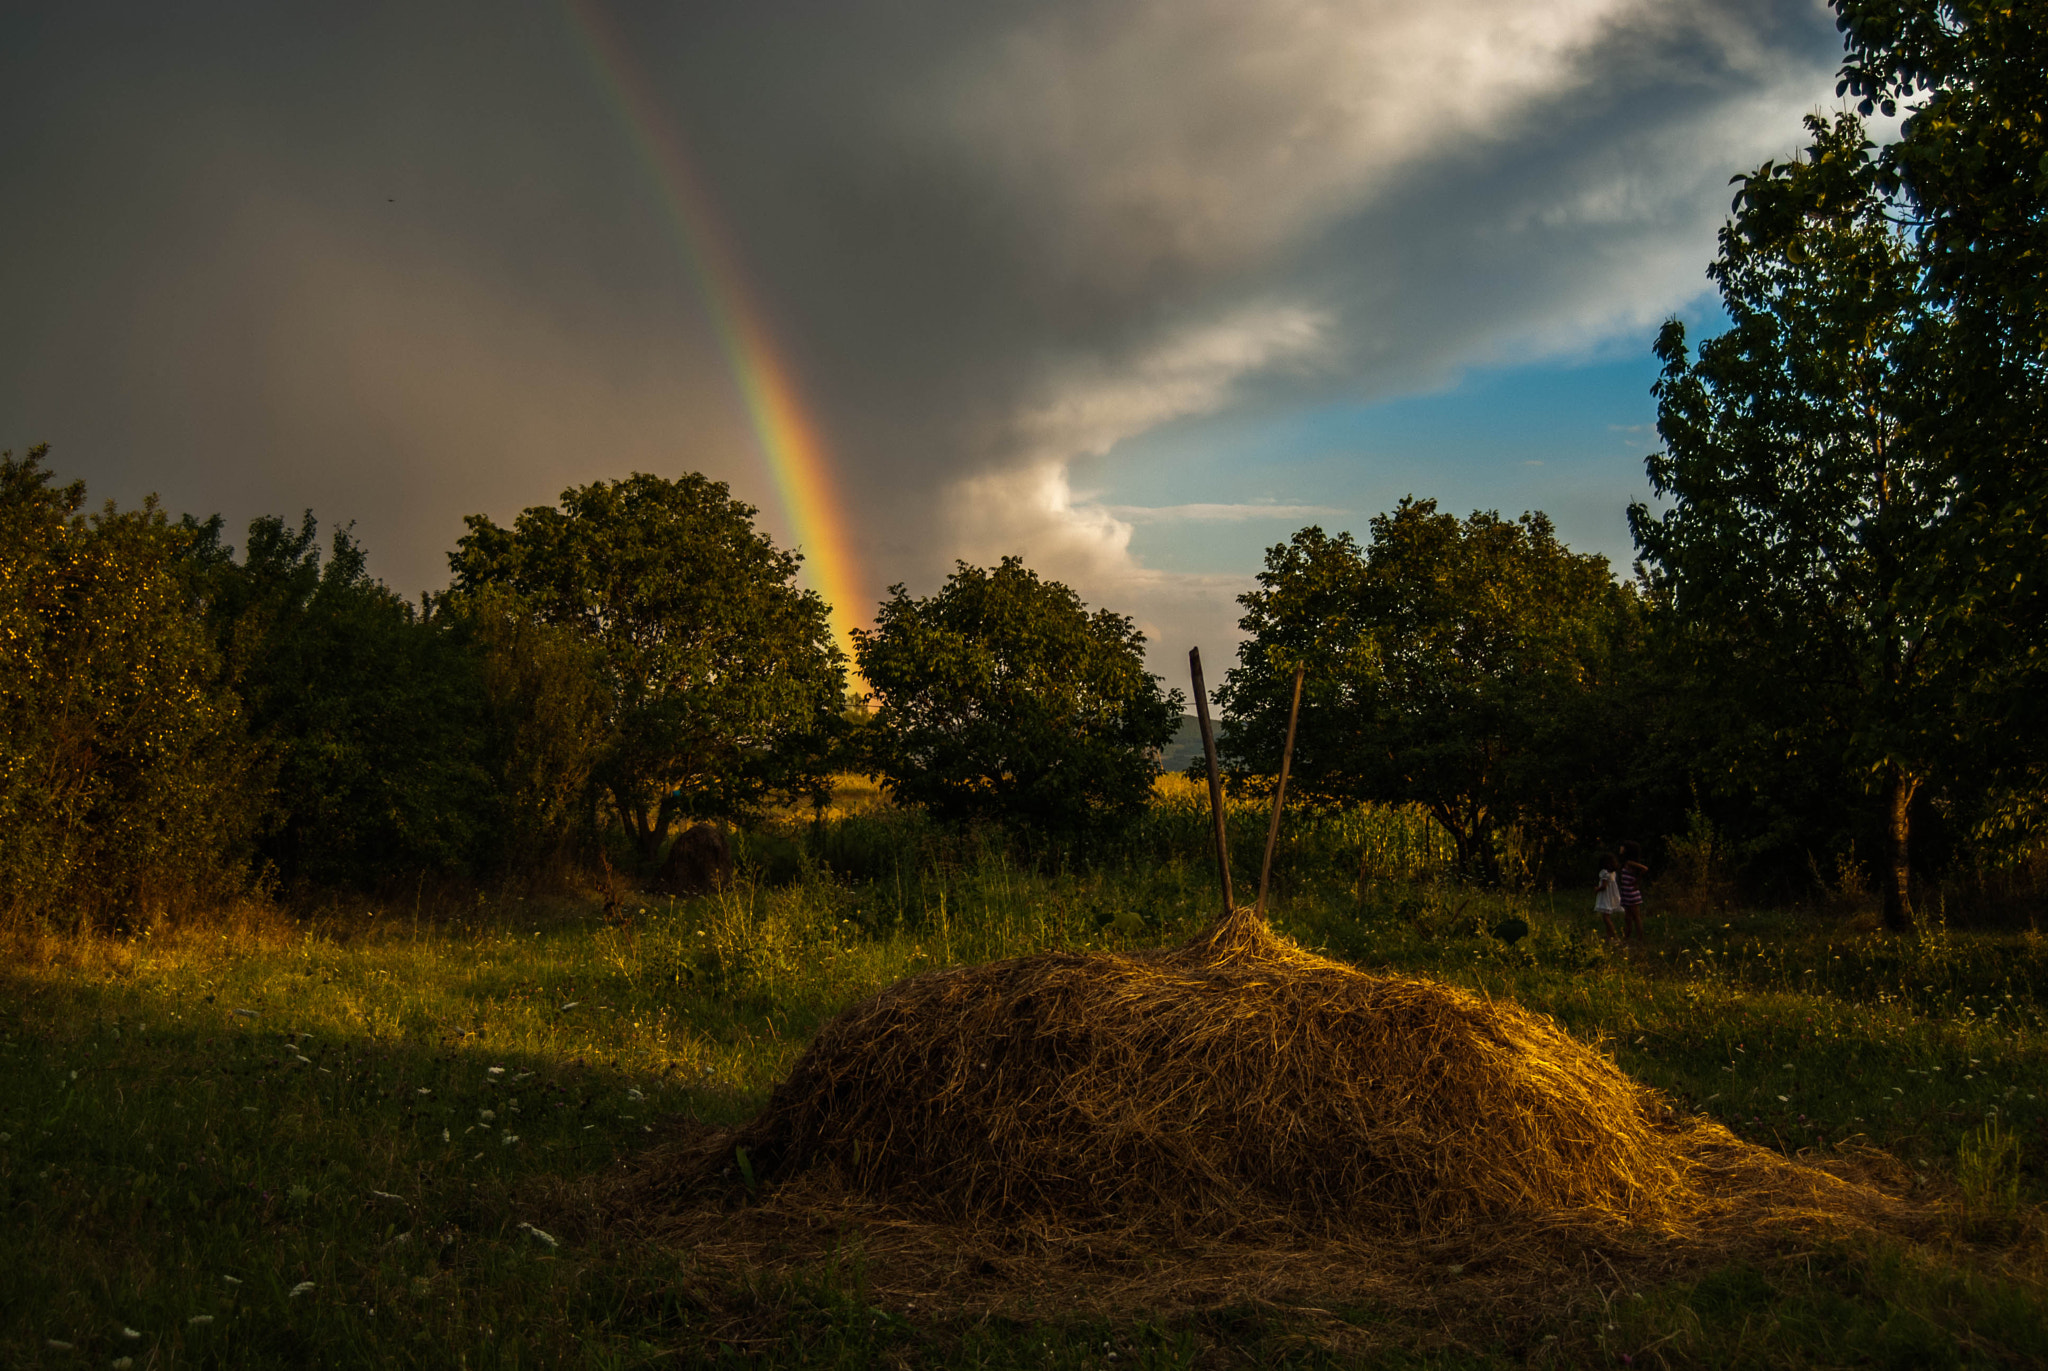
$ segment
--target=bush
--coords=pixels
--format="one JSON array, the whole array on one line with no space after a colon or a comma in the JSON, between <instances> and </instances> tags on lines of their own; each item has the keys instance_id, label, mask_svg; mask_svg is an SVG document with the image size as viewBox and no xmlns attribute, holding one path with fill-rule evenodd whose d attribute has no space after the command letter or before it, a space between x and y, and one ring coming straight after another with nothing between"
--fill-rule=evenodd
<instances>
[{"instance_id":1,"label":"bush","mask_svg":"<svg viewBox=\"0 0 2048 1371\"><path fill-rule=\"evenodd\" d=\"M20 460L0 452L0 811L0 916L127 923L234 891L246 880L244 860L257 809L248 784L253 762L237 700L223 684L219 662L185 596L176 568L191 535L167 522L151 498L138 510L83 515L84 483L53 488L40 445Z\"/></svg>"}]
</instances>

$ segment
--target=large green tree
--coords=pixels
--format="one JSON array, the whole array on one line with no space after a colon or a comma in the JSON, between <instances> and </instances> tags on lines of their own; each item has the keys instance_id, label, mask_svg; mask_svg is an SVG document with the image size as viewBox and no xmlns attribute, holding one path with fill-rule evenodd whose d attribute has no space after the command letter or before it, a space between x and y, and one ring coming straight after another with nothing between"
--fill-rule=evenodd
<instances>
[{"instance_id":1,"label":"large green tree","mask_svg":"<svg viewBox=\"0 0 2048 1371\"><path fill-rule=\"evenodd\" d=\"M2048 6L2004 0L1833 0L1847 49L1838 92L1859 97L1863 110L1908 116L1878 157L1879 186L1901 210L1926 265L1925 288L1955 320L1945 357L1923 385L1935 398L1914 417L1915 443L1941 458L1955 511L1939 550L1952 586L1940 613L1981 646L1970 694L1976 736L1996 742L1979 750L1978 786L1995 792L1989 823L2042 824L2048 764L2048 465L2048 115Z\"/></svg>"},{"instance_id":2,"label":"large green tree","mask_svg":"<svg viewBox=\"0 0 2048 1371\"><path fill-rule=\"evenodd\" d=\"M1956 620L1944 613L1957 576L1942 554L1956 509L1948 466L1919 421L1940 390L1932 384L1954 340L1950 317L1922 290L1922 260L1882 190L1861 121L1844 114L1832 124L1810 117L1810 153L1792 165L1767 164L1747 179L1710 271L1731 324L1690 356L1682 324L1667 322L1656 347L1665 369L1655 388L1664 450L1647 459L1652 488L1672 502L1660 515L1637 503L1630 522L1656 585L1668 589L1676 614L1698 631L1696 672L1713 691L1742 693L1783 751L1804 754L1812 765L1873 777L1881 790L1885 918L1898 929L1911 925L1909 841L1913 797L1953 747L1958 699Z\"/></svg>"},{"instance_id":3,"label":"large green tree","mask_svg":"<svg viewBox=\"0 0 2048 1371\"><path fill-rule=\"evenodd\" d=\"M1104 609L1092 613L1065 584L1042 579L1013 556L991 571L961 563L936 595L918 599L896 585L881 607L874 630L855 630L857 662L880 703L866 733L874 761L890 794L949 820L988 818L1063 834L1115 826L1143 810L1157 772L1155 757L1176 732L1184 699L1144 669L1143 636L1128 618Z\"/></svg>"},{"instance_id":4,"label":"large green tree","mask_svg":"<svg viewBox=\"0 0 2048 1371\"><path fill-rule=\"evenodd\" d=\"M593 771L645 861L654 860L674 820L685 815L737 816L771 797L815 791L823 784L845 692L844 654L832 639L822 599L795 584L801 557L778 547L754 527L755 508L731 497L726 486L694 472L673 480L643 473L565 490L559 505L528 508L508 530L477 514L450 559L457 596L499 587L512 591L545 622L574 629L598 650L607 698L604 738Z\"/></svg>"},{"instance_id":5,"label":"large green tree","mask_svg":"<svg viewBox=\"0 0 2048 1371\"><path fill-rule=\"evenodd\" d=\"M1477 874L1497 874L1503 828L1570 838L1592 788L1602 784L1601 701L1617 674L1617 645L1631 631L1637 608L1630 590L1615 584L1604 558L1569 551L1540 512L1511 521L1483 512L1463 521L1413 497L1371 521L1369 545L1310 526L1268 551L1258 588L1243 597L1245 640L1219 694L1227 726L1223 755L1235 771L1269 775L1281 754L1293 667L1308 665L1293 774L1304 797L1334 802L1416 803L1425 806L1454 840L1461 866Z\"/></svg>"}]
</instances>

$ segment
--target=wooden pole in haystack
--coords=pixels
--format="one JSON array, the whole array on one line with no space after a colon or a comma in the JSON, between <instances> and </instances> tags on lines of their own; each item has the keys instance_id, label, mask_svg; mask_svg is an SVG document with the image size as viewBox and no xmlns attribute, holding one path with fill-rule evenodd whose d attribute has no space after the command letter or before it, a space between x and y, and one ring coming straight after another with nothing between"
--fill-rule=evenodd
<instances>
[{"instance_id":1,"label":"wooden pole in haystack","mask_svg":"<svg viewBox=\"0 0 2048 1371\"><path fill-rule=\"evenodd\" d=\"M1235 910L1228 858L1226 823L1215 742L1209 714L1209 708L1198 648L1191 648L1189 656L1193 691L1207 767L1208 784L1212 808L1220 878L1226 915Z\"/></svg>"},{"instance_id":2,"label":"wooden pole in haystack","mask_svg":"<svg viewBox=\"0 0 2048 1371\"><path fill-rule=\"evenodd\" d=\"M1263 918L1271 867L1274 856L1294 743L1306 664L1298 664L1294 677L1289 719L1280 771L1273 799L1272 810L1257 896L1256 913Z\"/></svg>"}]
</instances>

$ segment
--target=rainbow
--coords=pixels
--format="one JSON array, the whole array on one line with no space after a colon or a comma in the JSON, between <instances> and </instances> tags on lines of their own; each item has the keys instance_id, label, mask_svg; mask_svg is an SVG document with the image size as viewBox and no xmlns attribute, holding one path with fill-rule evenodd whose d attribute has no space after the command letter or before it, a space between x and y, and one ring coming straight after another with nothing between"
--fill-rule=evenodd
<instances>
[{"instance_id":1,"label":"rainbow","mask_svg":"<svg viewBox=\"0 0 2048 1371\"><path fill-rule=\"evenodd\" d=\"M653 94L650 83L621 34L595 0L563 0L571 28L649 172L727 360L798 550L804 554L803 580L825 600L834 637L849 653L863 581L825 442L768 327L766 316L749 290L737 254L681 136Z\"/></svg>"}]
</instances>

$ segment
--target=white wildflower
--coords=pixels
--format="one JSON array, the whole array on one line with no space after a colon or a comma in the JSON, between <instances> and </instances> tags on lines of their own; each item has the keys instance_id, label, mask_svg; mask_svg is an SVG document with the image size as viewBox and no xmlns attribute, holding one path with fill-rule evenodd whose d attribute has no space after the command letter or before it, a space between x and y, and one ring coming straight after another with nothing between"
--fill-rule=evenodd
<instances>
[{"instance_id":1,"label":"white wildflower","mask_svg":"<svg viewBox=\"0 0 2048 1371\"><path fill-rule=\"evenodd\" d=\"M131 1340L140 1340L144 1335L139 1331L129 1327L124 1326L121 1331L121 1336L126 1339Z\"/></svg>"},{"instance_id":2,"label":"white wildflower","mask_svg":"<svg viewBox=\"0 0 2048 1371\"><path fill-rule=\"evenodd\" d=\"M487 1069L487 1074L493 1076L499 1076L504 1074L505 1068L501 1066L492 1066Z\"/></svg>"},{"instance_id":3,"label":"white wildflower","mask_svg":"<svg viewBox=\"0 0 2048 1371\"><path fill-rule=\"evenodd\" d=\"M522 1222L519 1227L550 1248L559 1248L559 1243L556 1238L535 1226Z\"/></svg>"},{"instance_id":4,"label":"white wildflower","mask_svg":"<svg viewBox=\"0 0 2048 1371\"><path fill-rule=\"evenodd\" d=\"M451 1131L444 1126L442 1137L443 1136L444 1144L452 1141Z\"/></svg>"},{"instance_id":5,"label":"white wildflower","mask_svg":"<svg viewBox=\"0 0 2048 1371\"><path fill-rule=\"evenodd\" d=\"M287 1298L296 1298L310 1292L316 1288L315 1283L310 1281L302 1281L293 1287L288 1293Z\"/></svg>"},{"instance_id":6,"label":"white wildflower","mask_svg":"<svg viewBox=\"0 0 2048 1371\"><path fill-rule=\"evenodd\" d=\"M486 1108L479 1111L479 1119L485 1123L489 1123L495 1120L495 1111L491 1109Z\"/></svg>"},{"instance_id":7,"label":"white wildflower","mask_svg":"<svg viewBox=\"0 0 2048 1371\"><path fill-rule=\"evenodd\" d=\"M416 1089L416 1093L420 1095L427 1095L431 1094L431 1090L428 1088L422 1087Z\"/></svg>"},{"instance_id":8,"label":"white wildflower","mask_svg":"<svg viewBox=\"0 0 2048 1371\"><path fill-rule=\"evenodd\" d=\"M519 1141L519 1136L504 1132L501 1136L501 1144L508 1146L515 1144Z\"/></svg>"}]
</instances>

